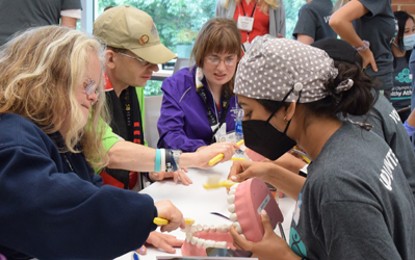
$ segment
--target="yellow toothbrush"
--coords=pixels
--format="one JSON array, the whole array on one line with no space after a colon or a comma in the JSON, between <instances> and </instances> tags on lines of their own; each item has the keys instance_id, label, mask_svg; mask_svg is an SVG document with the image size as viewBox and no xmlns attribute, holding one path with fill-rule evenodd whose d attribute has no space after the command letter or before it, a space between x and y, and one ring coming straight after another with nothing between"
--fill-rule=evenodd
<instances>
[{"instance_id":1,"label":"yellow toothbrush","mask_svg":"<svg viewBox=\"0 0 415 260\"><path fill-rule=\"evenodd\" d=\"M220 154L219 154L212 158L208 163L209 166L213 166L217 164L219 162L224 158L224 154L222 153ZM236 144L238 147L242 145L244 142L243 138L242 140L238 141Z\"/></svg>"},{"instance_id":2,"label":"yellow toothbrush","mask_svg":"<svg viewBox=\"0 0 415 260\"><path fill-rule=\"evenodd\" d=\"M214 176L209 176L207 182L202 186L206 189L215 189L224 187L229 189L231 186L235 184L236 183L229 180L224 180L220 181L220 176L216 176L216 175Z\"/></svg>"},{"instance_id":3,"label":"yellow toothbrush","mask_svg":"<svg viewBox=\"0 0 415 260\"><path fill-rule=\"evenodd\" d=\"M156 217L153 219L153 223L159 226L167 225L170 222L166 219L161 217ZM195 223L194 219L186 218L185 219L185 224L188 225L193 225L194 221Z\"/></svg>"}]
</instances>

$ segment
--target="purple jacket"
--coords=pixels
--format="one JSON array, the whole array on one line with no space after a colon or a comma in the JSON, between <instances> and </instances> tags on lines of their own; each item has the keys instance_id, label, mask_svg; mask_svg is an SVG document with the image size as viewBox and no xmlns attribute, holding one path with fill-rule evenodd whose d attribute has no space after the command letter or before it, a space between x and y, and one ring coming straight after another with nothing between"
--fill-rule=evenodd
<instances>
[{"instance_id":1,"label":"purple jacket","mask_svg":"<svg viewBox=\"0 0 415 260\"><path fill-rule=\"evenodd\" d=\"M185 68L178 71L172 76L164 80L162 85L163 97L158 125L159 136L158 147L173 149L179 149L185 152L193 152L199 147L211 144L213 133L209 123L206 106L202 99L196 91L195 77L196 67ZM235 96L232 96L227 110L226 119L226 131L231 132L235 130L235 120L231 109L237 108L237 102ZM207 95L207 102L215 112L213 98L205 83L204 85Z\"/></svg>"}]
</instances>

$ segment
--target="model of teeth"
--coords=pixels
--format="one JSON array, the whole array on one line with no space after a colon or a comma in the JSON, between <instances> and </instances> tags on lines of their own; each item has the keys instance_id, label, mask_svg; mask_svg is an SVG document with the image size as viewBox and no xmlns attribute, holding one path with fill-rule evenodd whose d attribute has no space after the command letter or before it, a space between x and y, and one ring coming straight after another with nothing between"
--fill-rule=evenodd
<instances>
[{"instance_id":1,"label":"model of teeth","mask_svg":"<svg viewBox=\"0 0 415 260\"><path fill-rule=\"evenodd\" d=\"M184 256L206 256L206 248L214 247L215 248L222 248L235 249L232 237L229 231L231 226L233 225L239 233L245 236L248 240L257 242L261 240L264 233L260 213L263 209L268 213L273 229L279 223L283 222L283 216L274 198L265 183L258 179L254 178L232 186L229 191L227 200L228 204L228 209L230 213L229 219L234 223L229 225L211 226L194 225L186 230L186 238L181 249Z\"/></svg>"}]
</instances>

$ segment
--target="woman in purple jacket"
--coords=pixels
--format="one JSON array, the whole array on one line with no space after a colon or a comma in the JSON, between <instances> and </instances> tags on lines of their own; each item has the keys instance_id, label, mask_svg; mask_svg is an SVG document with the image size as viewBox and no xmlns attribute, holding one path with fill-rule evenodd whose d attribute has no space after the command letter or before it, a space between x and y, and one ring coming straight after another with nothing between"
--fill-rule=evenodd
<instances>
[{"instance_id":1,"label":"woman in purple jacket","mask_svg":"<svg viewBox=\"0 0 415 260\"><path fill-rule=\"evenodd\" d=\"M233 20L220 18L215 18L208 21L199 32L191 54L196 64L192 67L182 69L163 82L162 89L164 93L158 127L160 137L158 147L177 149L188 152L192 152L202 148L218 145L227 145L229 149L225 154L224 161L232 156L234 148L230 142L214 143L224 140L231 140L226 134L235 131L235 110L238 106L233 93L234 76L237 64L242 55L240 34Z\"/></svg>"}]
</instances>

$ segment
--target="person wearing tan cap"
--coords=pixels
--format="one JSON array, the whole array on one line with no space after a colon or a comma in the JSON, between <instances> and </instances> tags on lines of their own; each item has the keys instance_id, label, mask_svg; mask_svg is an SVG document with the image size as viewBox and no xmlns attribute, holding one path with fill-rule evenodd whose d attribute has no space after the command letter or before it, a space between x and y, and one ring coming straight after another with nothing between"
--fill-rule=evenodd
<instances>
[{"instance_id":1,"label":"person wearing tan cap","mask_svg":"<svg viewBox=\"0 0 415 260\"><path fill-rule=\"evenodd\" d=\"M180 168L195 167L201 168L208 167L208 161L218 154L225 152L226 148L217 146L215 150L206 150L193 153L182 153L178 150L160 149L154 149L145 146L143 131L144 117L142 89L151 77L153 72L159 70L157 65L175 58L175 54L163 45L160 41L157 29L151 17L146 13L136 8L129 6L117 6L109 9L96 19L94 26L94 35L106 44L107 48L105 52L105 82L107 102L112 118L111 127L107 127L107 132L104 138L104 145L108 151L110 160L105 172L101 174L105 182L122 188L130 188L138 185L133 180L140 180L140 176L133 172L142 171L156 172L151 174L157 181L168 176L176 181L180 180L184 185L192 182ZM181 242L172 237L161 236L153 232L147 241L157 247L169 252L174 252L174 246Z\"/></svg>"}]
</instances>

